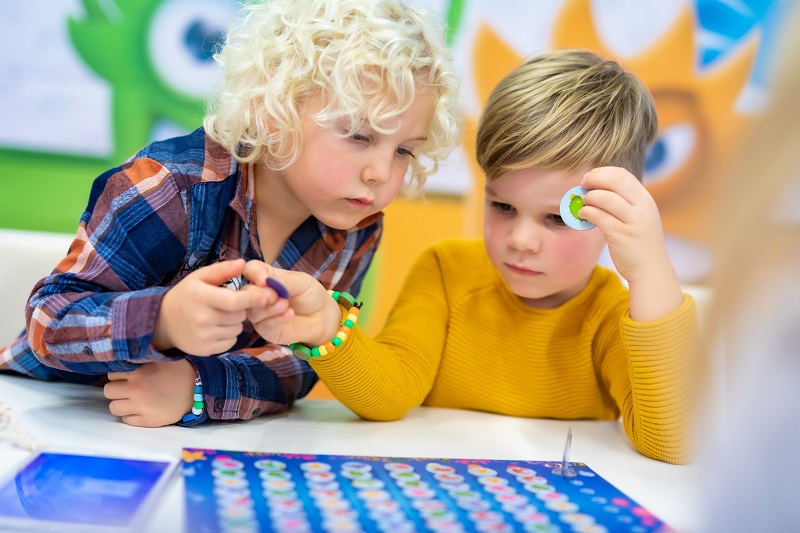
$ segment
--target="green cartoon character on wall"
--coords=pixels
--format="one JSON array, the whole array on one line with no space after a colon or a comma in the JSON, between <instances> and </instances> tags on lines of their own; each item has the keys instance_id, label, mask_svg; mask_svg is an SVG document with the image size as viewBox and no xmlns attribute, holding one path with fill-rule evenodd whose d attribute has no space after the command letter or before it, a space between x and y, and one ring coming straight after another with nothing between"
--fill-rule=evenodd
<instances>
[{"instance_id":1,"label":"green cartoon character on wall","mask_svg":"<svg viewBox=\"0 0 800 533\"><path fill-rule=\"evenodd\" d=\"M82 62L109 87L110 109L97 111L108 113L111 149L100 157L60 153L43 153L4 147L0 148L0 172L9 179L0 180L0 226L73 233L93 179L106 170L121 163L150 141L186 133L200 126L204 111L203 98L219 69L211 56L241 4L234 0L82 0L83 12L66 20L70 43Z\"/></svg>"}]
</instances>

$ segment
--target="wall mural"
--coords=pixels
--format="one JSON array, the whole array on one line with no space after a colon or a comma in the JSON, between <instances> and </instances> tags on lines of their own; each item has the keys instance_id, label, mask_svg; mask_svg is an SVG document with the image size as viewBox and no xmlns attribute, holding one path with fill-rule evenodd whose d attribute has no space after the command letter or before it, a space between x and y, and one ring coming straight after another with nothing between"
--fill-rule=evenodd
<instances>
[{"instance_id":1,"label":"wall mural","mask_svg":"<svg viewBox=\"0 0 800 533\"><path fill-rule=\"evenodd\" d=\"M709 228L704 222L705 208L714 202L715 191L725 186L725 163L768 97L770 60L780 45L781 14L789 0L539 0L530 3L511 0L412 0L438 13L448 25L448 40L463 80L470 111L463 143L440 173L430 179L425 196L393 203L387 210L387 232L365 288L372 312L368 327L381 324L414 258L431 243L442 238L481 235L483 178L473 158L475 125L488 93L501 77L533 53L554 47L584 47L618 60L639 74L655 95L660 124L659 136L648 154L645 182L660 206L671 254L680 278L686 283L703 283L712 267ZM0 61L0 227L74 233L94 177L121 162L148 142L193 130L203 116L202 96L218 72L210 54L240 5L234 0L50 0L47 10L28 2L0 3L0 29L12 45Z\"/></svg>"}]
</instances>

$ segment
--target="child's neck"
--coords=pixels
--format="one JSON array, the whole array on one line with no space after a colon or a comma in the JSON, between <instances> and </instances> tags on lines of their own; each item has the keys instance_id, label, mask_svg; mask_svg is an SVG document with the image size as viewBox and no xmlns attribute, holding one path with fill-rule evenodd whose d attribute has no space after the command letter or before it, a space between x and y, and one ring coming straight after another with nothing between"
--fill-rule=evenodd
<instances>
[{"instance_id":1,"label":"child's neck","mask_svg":"<svg viewBox=\"0 0 800 533\"><path fill-rule=\"evenodd\" d=\"M254 167L255 189L255 205L259 243L265 263L272 264L278 257L286 242L293 233L308 217L307 209L303 206L298 206L298 200L285 188L280 175L257 163Z\"/></svg>"}]
</instances>

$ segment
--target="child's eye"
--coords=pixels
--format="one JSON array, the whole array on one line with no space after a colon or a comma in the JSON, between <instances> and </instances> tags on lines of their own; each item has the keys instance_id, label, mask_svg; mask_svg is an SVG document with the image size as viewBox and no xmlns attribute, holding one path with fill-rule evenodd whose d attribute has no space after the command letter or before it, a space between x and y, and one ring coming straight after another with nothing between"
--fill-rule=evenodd
<instances>
[{"instance_id":1,"label":"child's eye","mask_svg":"<svg viewBox=\"0 0 800 533\"><path fill-rule=\"evenodd\" d=\"M514 208L512 205L499 202L493 201L489 204L491 208L502 213L509 213L513 212Z\"/></svg>"},{"instance_id":2,"label":"child's eye","mask_svg":"<svg viewBox=\"0 0 800 533\"><path fill-rule=\"evenodd\" d=\"M560 215L552 214L547 217L552 221L554 225L559 226L566 226L566 224L563 219Z\"/></svg>"},{"instance_id":3,"label":"child's eye","mask_svg":"<svg viewBox=\"0 0 800 533\"><path fill-rule=\"evenodd\" d=\"M361 132L357 132L352 135L351 134L351 139L358 142L369 142L371 138L367 135Z\"/></svg>"},{"instance_id":4,"label":"child's eye","mask_svg":"<svg viewBox=\"0 0 800 533\"><path fill-rule=\"evenodd\" d=\"M398 147L396 151L397 154L404 156L409 156L413 158L415 158L415 157L411 149L406 148L402 147Z\"/></svg>"}]
</instances>

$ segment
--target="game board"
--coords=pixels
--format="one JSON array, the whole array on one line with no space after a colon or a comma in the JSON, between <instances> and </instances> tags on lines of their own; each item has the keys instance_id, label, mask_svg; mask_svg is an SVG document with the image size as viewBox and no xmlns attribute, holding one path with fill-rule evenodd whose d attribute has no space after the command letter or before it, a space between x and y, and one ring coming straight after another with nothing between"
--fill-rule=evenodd
<instances>
[{"instance_id":1,"label":"game board","mask_svg":"<svg viewBox=\"0 0 800 533\"><path fill-rule=\"evenodd\" d=\"M285 454L193 449L183 449L187 523L186 531L194 533L285 532L505 532L522 531L545 532L617 532L644 533L657 531L664 527L663 523L584 464L570 462L573 477L560 476L561 462L455 459L442 459Z\"/></svg>"}]
</instances>

